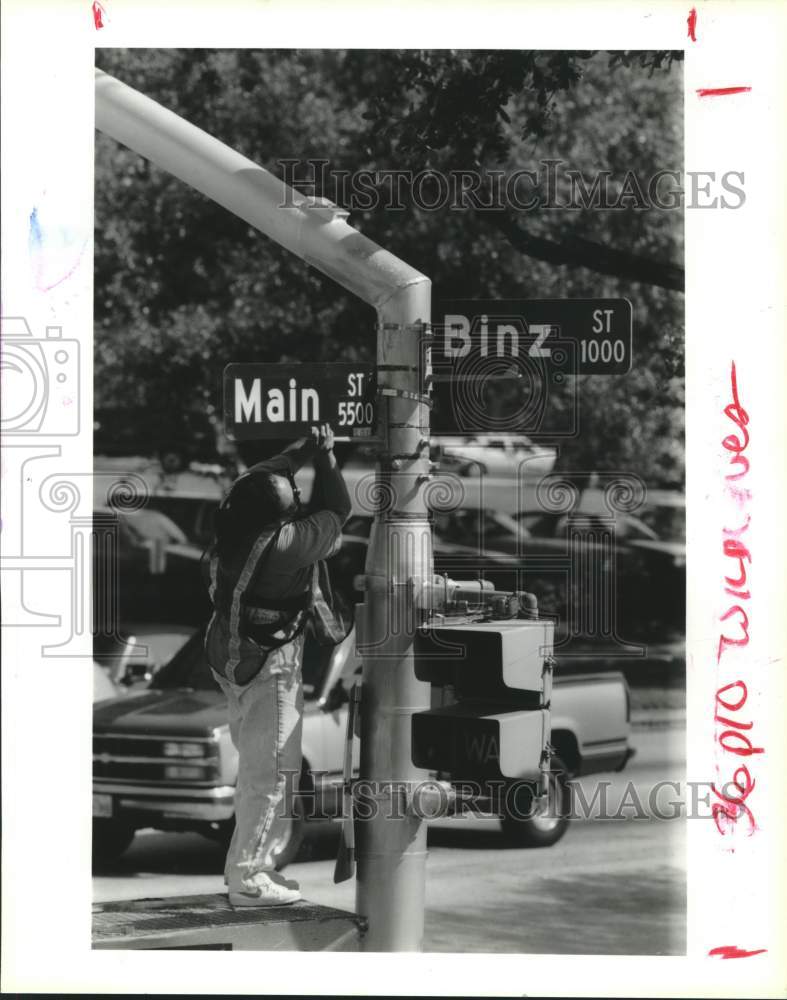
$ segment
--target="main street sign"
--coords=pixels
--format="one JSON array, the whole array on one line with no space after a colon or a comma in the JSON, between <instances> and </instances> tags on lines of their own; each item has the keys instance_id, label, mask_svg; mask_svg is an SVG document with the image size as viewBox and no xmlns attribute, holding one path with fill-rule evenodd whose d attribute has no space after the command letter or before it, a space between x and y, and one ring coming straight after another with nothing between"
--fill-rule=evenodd
<instances>
[{"instance_id":1,"label":"main street sign","mask_svg":"<svg viewBox=\"0 0 787 1000\"><path fill-rule=\"evenodd\" d=\"M375 367L358 363L305 363L283 364L238 363L226 365L223 382L225 426L228 437L235 440L270 439L296 439L309 433L309 428L319 423L330 422L337 440L377 440L377 381Z\"/></svg>"}]
</instances>

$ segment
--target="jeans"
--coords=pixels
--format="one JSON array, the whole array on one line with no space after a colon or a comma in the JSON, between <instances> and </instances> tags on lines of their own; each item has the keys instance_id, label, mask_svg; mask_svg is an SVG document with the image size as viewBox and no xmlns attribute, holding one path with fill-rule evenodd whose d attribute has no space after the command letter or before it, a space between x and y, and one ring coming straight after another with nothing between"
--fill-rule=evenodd
<instances>
[{"instance_id":1,"label":"jeans","mask_svg":"<svg viewBox=\"0 0 787 1000\"><path fill-rule=\"evenodd\" d=\"M258 873L274 871L275 855L288 838L296 788L301 766L301 745L303 694L301 670L303 646L303 635L269 654L261 671L246 685L235 684L212 670L213 676L227 696L231 739L239 754L238 776L235 794L235 828L225 863L225 879L231 891L239 890L242 880Z\"/></svg>"}]
</instances>

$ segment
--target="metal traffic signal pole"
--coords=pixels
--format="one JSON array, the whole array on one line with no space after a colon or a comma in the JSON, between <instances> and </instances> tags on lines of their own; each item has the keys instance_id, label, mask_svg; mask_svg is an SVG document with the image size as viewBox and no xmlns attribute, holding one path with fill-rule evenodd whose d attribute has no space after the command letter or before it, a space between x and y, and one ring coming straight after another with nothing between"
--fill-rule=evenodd
<instances>
[{"instance_id":1,"label":"metal traffic signal pole","mask_svg":"<svg viewBox=\"0 0 787 1000\"><path fill-rule=\"evenodd\" d=\"M427 774L411 763L411 715L430 705L430 685L415 678L413 655L415 623L411 582L415 577L432 579L432 546L425 487L429 476L429 409L421 394L419 352L424 322L430 317L430 283L424 282L410 287L408 298L384 304L378 336L378 383L386 387L384 415L387 419L387 448L378 465L376 485L381 508L375 518L367 554L365 595L360 626L364 667L361 709L361 759L359 789L370 805L371 817L358 824L358 851L357 912L368 916L369 928L365 948L379 951L421 950L423 936L426 847L426 823L407 812L407 789Z\"/></svg>"},{"instance_id":2,"label":"metal traffic signal pole","mask_svg":"<svg viewBox=\"0 0 787 1000\"><path fill-rule=\"evenodd\" d=\"M96 127L206 195L328 276L376 309L379 322L377 356L387 434L376 476L377 495L386 501L377 513L368 550L366 595L359 623L365 641L375 647L364 659L361 741L361 778L375 787L415 781L425 774L411 764L411 714L429 707L430 685L415 680L412 653L414 624L408 613L411 599L408 582L413 576L431 577L431 540L425 493L429 468L429 411L421 395L419 341L430 316L430 280L347 225L347 212L324 200L304 196L261 167L187 121L109 75L97 70L95 86ZM393 793L378 800L378 815L359 824L359 867L357 908L370 922L365 946L369 951L420 950L422 942L426 836L425 824L415 817L402 817Z\"/></svg>"}]
</instances>

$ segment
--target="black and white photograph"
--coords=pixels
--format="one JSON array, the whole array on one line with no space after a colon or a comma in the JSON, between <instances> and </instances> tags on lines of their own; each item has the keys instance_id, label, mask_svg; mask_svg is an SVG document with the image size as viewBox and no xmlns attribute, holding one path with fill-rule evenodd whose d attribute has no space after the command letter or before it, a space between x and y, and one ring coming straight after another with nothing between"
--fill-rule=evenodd
<instances>
[{"instance_id":1,"label":"black and white photograph","mask_svg":"<svg viewBox=\"0 0 787 1000\"><path fill-rule=\"evenodd\" d=\"M775 116L749 79L756 57L725 63L730 27L714 36L725 5L663 6L636 5L604 34L586 6L564 36L536 3L537 30L503 3L477 36L461 28L402 31L392 7L374 31L296 31L295 7L172 5L155 26L130 4L105 2L53 16L78 42L79 137L61 167L25 179L17 165L4 187L20 195L3 230L3 647L43 663L39 690L48 692L30 765L36 803L70 839L57 860L79 889L61 895L48 919L81 928L62 991L145 992L314 992L713 996L784 996L778 759L785 686L778 675L783 526L775 527L784 481L780 380L778 235L771 226L755 251L768 179L779 177L777 154L761 163L745 133ZM8 988L51 991L58 980L27 966L34 901L16 865L3 903L17 911ZM365 954L457 961L431 986L409 965L385 965L385 983L360 962ZM53 129L33 150L70 133L56 81L46 86ZM764 368L740 319L750 306L775 362ZM23 867L53 878L37 826ZM32 681L9 656L13 705L28 699ZM773 40L762 53L760 84L780 82ZM75 750L48 764L58 732L71 728ZM17 712L4 758L19 752L22 724ZM740 8L734 15L748 47L757 33ZM317 952L348 954L319 973ZM14 766L3 815L22 784ZM767 3L762 9L773 29L784 20ZM295 951L303 980L287 979Z\"/></svg>"},{"instance_id":2,"label":"black and white photograph","mask_svg":"<svg viewBox=\"0 0 787 1000\"><path fill-rule=\"evenodd\" d=\"M217 942L248 933L248 909L273 917L272 942L288 921L301 942L303 901L359 914L373 950L673 954L685 952L686 887L680 803L668 781L685 782L685 557L682 167L682 52L275 50L104 50L97 55L95 208L94 463L97 514L119 558L110 616L95 639L102 689L94 712L93 817L97 948L139 936L139 946L165 947L163 928L194 927L193 906L215 910ZM310 612L317 566L350 619L323 639ZM524 913L533 904L545 910L537 930L524 933ZM474 898L476 920L456 919L457 901ZM352 921L337 917L335 934L348 946ZM94 601L109 592L94 574ZM326 947L324 920L311 947Z\"/></svg>"}]
</instances>

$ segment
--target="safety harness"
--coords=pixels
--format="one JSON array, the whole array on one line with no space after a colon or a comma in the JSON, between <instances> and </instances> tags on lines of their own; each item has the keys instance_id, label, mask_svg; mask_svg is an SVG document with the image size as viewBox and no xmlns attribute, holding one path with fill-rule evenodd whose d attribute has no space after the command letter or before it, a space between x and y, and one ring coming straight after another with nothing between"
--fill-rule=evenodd
<instances>
[{"instance_id":1,"label":"safety harness","mask_svg":"<svg viewBox=\"0 0 787 1000\"><path fill-rule=\"evenodd\" d=\"M231 680L246 683L259 673L269 653L293 641L305 628L312 603L312 588L290 597L252 598L249 594L281 529L281 525L276 529L257 536L236 579L223 565L214 547L210 561L209 594L217 614L226 620L229 632L228 654L225 670L218 670ZM253 641L260 649L261 656L257 670L250 677L236 678L235 670L241 660L241 643L244 639Z\"/></svg>"}]
</instances>

